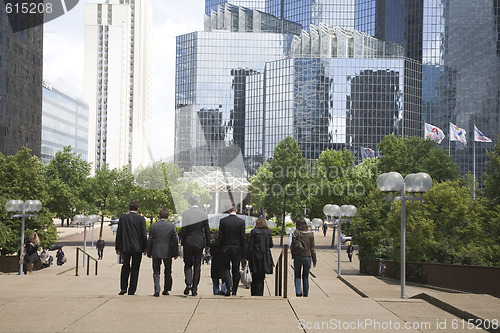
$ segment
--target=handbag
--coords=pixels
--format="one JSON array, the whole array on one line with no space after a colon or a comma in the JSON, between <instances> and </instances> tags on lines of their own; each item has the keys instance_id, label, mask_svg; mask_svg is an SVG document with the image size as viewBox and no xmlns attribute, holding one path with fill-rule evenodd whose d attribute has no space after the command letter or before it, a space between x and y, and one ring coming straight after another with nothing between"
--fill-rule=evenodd
<instances>
[{"instance_id":1,"label":"handbag","mask_svg":"<svg viewBox=\"0 0 500 333\"><path fill-rule=\"evenodd\" d=\"M24 262L25 252L24 252L20 255L19 264L24 264Z\"/></svg>"},{"instance_id":2,"label":"handbag","mask_svg":"<svg viewBox=\"0 0 500 333\"><path fill-rule=\"evenodd\" d=\"M247 262L240 272L241 278L240 276L240 280L245 287L246 289L250 288L252 282L252 278L251 273L249 267L248 260Z\"/></svg>"}]
</instances>

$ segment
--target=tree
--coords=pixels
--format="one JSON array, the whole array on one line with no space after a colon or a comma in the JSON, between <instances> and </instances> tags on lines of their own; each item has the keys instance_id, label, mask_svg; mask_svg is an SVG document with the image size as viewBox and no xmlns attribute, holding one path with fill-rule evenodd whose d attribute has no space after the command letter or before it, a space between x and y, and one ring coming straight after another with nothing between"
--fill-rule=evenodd
<instances>
[{"instance_id":1,"label":"tree","mask_svg":"<svg viewBox=\"0 0 500 333\"><path fill-rule=\"evenodd\" d=\"M249 190L251 194L250 198L253 211L259 211L263 212L265 208L265 204L264 201L269 184L271 184L272 180L272 174L269 163L265 160L264 164L259 167L258 172L249 179Z\"/></svg>"},{"instance_id":2,"label":"tree","mask_svg":"<svg viewBox=\"0 0 500 333\"><path fill-rule=\"evenodd\" d=\"M455 180L459 178L458 166L453 162L448 152L436 147L435 141L428 140L418 137L397 137L393 135L388 135L382 139L378 146L383 157L380 160L380 169L382 173L386 172L395 171L400 173L404 176L410 173L425 172L429 174L434 181Z\"/></svg>"},{"instance_id":3,"label":"tree","mask_svg":"<svg viewBox=\"0 0 500 333\"><path fill-rule=\"evenodd\" d=\"M484 189L484 194L487 199L490 200L492 208L500 205L500 135L499 133L497 142L492 151L487 153L488 159L486 165L486 170L483 176L485 188Z\"/></svg>"},{"instance_id":4,"label":"tree","mask_svg":"<svg viewBox=\"0 0 500 333\"><path fill-rule=\"evenodd\" d=\"M47 191L47 185L42 173L43 165L37 157L31 155L31 151L27 148L23 146L16 155L6 157L0 153L0 175L2 179L2 185L0 185L0 198L3 203L11 199L19 199L25 201L39 199L42 203L43 207L37 214L36 218L27 218L25 221L25 235L29 235L32 231L36 231L39 236L42 246L47 247L52 245L57 240L57 233L52 221L53 215L47 207L47 203L51 200ZM3 206L0 209L0 219L1 223L0 232L0 248L2 254L10 254L18 251L20 247L20 236L21 232L19 218L10 218L10 215Z\"/></svg>"},{"instance_id":5,"label":"tree","mask_svg":"<svg viewBox=\"0 0 500 333\"><path fill-rule=\"evenodd\" d=\"M282 227L281 244L283 243L284 223L284 219L287 212L291 212L292 220L301 215L302 209L305 203L305 198L304 185L307 185L310 176L309 169L298 145L296 140L290 136L278 143L273 152L273 155L269 170L272 175L271 182L267 188L265 196L263 201L267 212L273 216L282 217L280 221Z\"/></svg>"},{"instance_id":6,"label":"tree","mask_svg":"<svg viewBox=\"0 0 500 333\"><path fill-rule=\"evenodd\" d=\"M58 151L45 170L45 174L49 188L48 192L51 194L51 199L48 205L49 209L55 213L57 218L60 218L63 224L64 219L69 219L75 215L77 206L81 206L82 194L84 190L84 186L90 173L90 164L84 161L82 157L71 151L71 146L66 146L62 151Z\"/></svg>"}]
</instances>

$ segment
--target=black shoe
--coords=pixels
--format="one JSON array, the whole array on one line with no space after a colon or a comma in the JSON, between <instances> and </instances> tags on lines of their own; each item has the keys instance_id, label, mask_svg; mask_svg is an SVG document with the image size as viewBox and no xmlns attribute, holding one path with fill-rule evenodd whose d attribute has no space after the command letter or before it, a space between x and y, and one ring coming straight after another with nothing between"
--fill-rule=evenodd
<instances>
[{"instance_id":1,"label":"black shoe","mask_svg":"<svg viewBox=\"0 0 500 333\"><path fill-rule=\"evenodd\" d=\"M225 292L221 291L220 290L219 295L225 295Z\"/></svg>"},{"instance_id":2,"label":"black shoe","mask_svg":"<svg viewBox=\"0 0 500 333\"><path fill-rule=\"evenodd\" d=\"M296 297L301 297L304 295L301 293L296 293Z\"/></svg>"},{"instance_id":3,"label":"black shoe","mask_svg":"<svg viewBox=\"0 0 500 333\"><path fill-rule=\"evenodd\" d=\"M135 292L128 292L128 295L135 295Z\"/></svg>"},{"instance_id":4,"label":"black shoe","mask_svg":"<svg viewBox=\"0 0 500 333\"><path fill-rule=\"evenodd\" d=\"M154 297L159 297L159 293L157 292L155 292L154 295Z\"/></svg>"},{"instance_id":5,"label":"black shoe","mask_svg":"<svg viewBox=\"0 0 500 333\"><path fill-rule=\"evenodd\" d=\"M237 294L234 290L232 293L233 296L236 296Z\"/></svg>"},{"instance_id":6,"label":"black shoe","mask_svg":"<svg viewBox=\"0 0 500 333\"><path fill-rule=\"evenodd\" d=\"M165 290L162 292L162 295L169 295L169 292Z\"/></svg>"},{"instance_id":7,"label":"black shoe","mask_svg":"<svg viewBox=\"0 0 500 333\"><path fill-rule=\"evenodd\" d=\"M230 296L231 292L231 290L230 289L226 289L225 296Z\"/></svg>"},{"instance_id":8,"label":"black shoe","mask_svg":"<svg viewBox=\"0 0 500 333\"><path fill-rule=\"evenodd\" d=\"M118 295L123 295L127 292L126 291L122 291L124 290L120 291Z\"/></svg>"},{"instance_id":9,"label":"black shoe","mask_svg":"<svg viewBox=\"0 0 500 333\"><path fill-rule=\"evenodd\" d=\"M192 290L192 296L197 296L198 294L196 290Z\"/></svg>"},{"instance_id":10,"label":"black shoe","mask_svg":"<svg viewBox=\"0 0 500 333\"><path fill-rule=\"evenodd\" d=\"M189 285L187 285L186 288L185 288L183 293L187 296L189 293L191 289L191 286Z\"/></svg>"}]
</instances>

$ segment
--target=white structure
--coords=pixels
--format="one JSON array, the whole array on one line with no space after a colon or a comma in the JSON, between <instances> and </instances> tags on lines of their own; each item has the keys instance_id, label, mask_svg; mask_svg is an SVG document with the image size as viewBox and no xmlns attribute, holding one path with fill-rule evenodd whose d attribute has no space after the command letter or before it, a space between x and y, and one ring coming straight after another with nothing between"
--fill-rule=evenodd
<instances>
[{"instance_id":1,"label":"white structure","mask_svg":"<svg viewBox=\"0 0 500 333\"><path fill-rule=\"evenodd\" d=\"M127 166L133 171L137 166L150 164L153 160L150 149L151 116L152 102L152 54L151 47L152 25L152 8L149 0L106 0L105 3L85 3L85 35L84 100L89 104L89 147L88 158L95 168L100 169L107 163L111 169Z\"/></svg>"}]
</instances>

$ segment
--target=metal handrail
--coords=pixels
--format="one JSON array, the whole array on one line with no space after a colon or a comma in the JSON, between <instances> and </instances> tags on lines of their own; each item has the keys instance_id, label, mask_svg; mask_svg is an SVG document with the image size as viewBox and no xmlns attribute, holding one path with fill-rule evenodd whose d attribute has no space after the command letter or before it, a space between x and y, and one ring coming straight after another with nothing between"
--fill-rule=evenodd
<instances>
[{"instance_id":1,"label":"metal handrail","mask_svg":"<svg viewBox=\"0 0 500 333\"><path fill-rule=\"evenodd\" d=\"M98 267L98 261L87 253L81 249L77 247L76 250L76 274L74 275L78 276L79 258L79 251L81 251L83 255L86 255L87 257L87 275L89 275L90 271L90 266L89 264L90 260L88 259L92 259L95 263L95 275L97 275Z\"/></svg>"},{"instance_id":2,"label":"metal handrail","mask_svg":"<svg viewBox=\"0 0 500 333\"><path fill-rule=\"evenodd\" d=\"M287 282L288 274L287 276L288 258L288 244L284 244L281 252L275 267L275 296L283 296L283 298L287 298ZM283 270L284 267L284 272Z\"/></svg>"}]
</instances>

